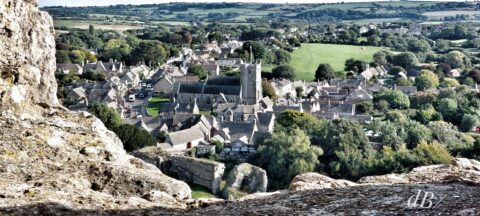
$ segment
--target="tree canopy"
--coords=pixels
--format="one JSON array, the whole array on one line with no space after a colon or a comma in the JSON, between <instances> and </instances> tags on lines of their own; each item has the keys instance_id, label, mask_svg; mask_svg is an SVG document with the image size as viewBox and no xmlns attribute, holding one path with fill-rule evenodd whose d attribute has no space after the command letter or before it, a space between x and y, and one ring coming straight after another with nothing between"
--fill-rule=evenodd
<instances>
[{"instance_id":1,"label":"tree canopy","mask_svg":"<svg viewBox=\"0 0 480 216\"><path fill-rule=\"evenodd\" d=\"M274 78L281 79L286 79L291 80L293 81L295 77L295 73L293 67L292 67L288 65L281 65L279 66L278 66L273 69L272 70L272 75Z\"/></svg>"},{"instance_id":2,"label":"tree canopy","mask_svg":"<svg viewBox=\"0 0 480 216\"><path fill-rule=\"evenodd\" d=\"M316 80L321 81L329 81L335 77L335 72L331 66L332 65L326 64L320 64L317 69L315 73L315 76Z\"/></svg>"}]
</instances>

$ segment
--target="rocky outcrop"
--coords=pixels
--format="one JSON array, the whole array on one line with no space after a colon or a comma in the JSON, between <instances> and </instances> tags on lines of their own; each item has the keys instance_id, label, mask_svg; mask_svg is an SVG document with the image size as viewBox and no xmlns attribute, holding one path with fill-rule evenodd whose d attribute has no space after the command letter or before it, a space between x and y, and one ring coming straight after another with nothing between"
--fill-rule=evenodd
<instances>
[{"instance_id":1,"label":"rocky outcrop","mask_svg":"<svg viewBox=\"0 0 480 216\"><path fill-rule=\"evenodd\" d=\"M145 162L153 165L162 171L166 172L164 171L170 170L171 166L170 154L161 148L160 147L152 146L148 146L141 149L135 151L131 153L131 155L144 161Z\"/></svg>"},{"instance_id":2,"label":"rocky outcrop","mask_svg":"<svg viewBox=\"0 0 480 216\"><path fill-rule=\"evenodd\" d=\"M220 193L220 185L223 174L224 174L225 166L224 164L209 160L175 155L171 157L172 165L171 171L176 173L181 180L191 183L203 186L211 190L215 194Z\"/></svg>"},{"instance_id":3,"label":"rocky outcrop","mask_svg":"<svg viewBox=\"0 0 480 216\"><path fill-rule=\"evenodd\" d=\"M231 194L231 190L241 191L249 194L266 192L268 181L266 171L256 166L247 163L243 163L234 167L230 172L227 177L225 185L223 189L223 196L229 200L233 200L237 198Z\"/></svg>"},{"instance_id":4,"label":"rocky outcrop","mask_svg":"<svg viewBox=\"0 0 480 216\"><path fill-rule=\"evenodd\" d=\"M156 167L126 154L119 139L97 119L87 113L73 113L59 106L55 97L56 87L53 74L55 65L52 21L48 15L37 10L35 0L0 0L0 97L0 215L7 215L168 215L358 215L459 215L478 215L480 211L479 162L465 159L457 159L450 165L431 166L418 168L407 174L370 177L363 178L357 186L337 187L342 185L325 178L312 175L297 178L295 191L252 195L236 202L223 202L218 200L194 201L185 202L181 201L190 197L190 189L186 184L163 175ZM430 208L409 205L409 198L418 194L427 192L434 195L430 200L436 207ZM311 189L316 185L322 185L323 189ZM188 204L198 208L187 208Z\"/></svg>"},{"instance_id":5,"label":"rocky outcrop","mask_svg":"<svg viewBox=\"0 0 480 216\"><path fill-rule=\"evenodd\" d=\"M290 191L311 190L315 190L329 188L337 188L348 187L357 185L356 183L345 180L338 180L316 173L307 173L298 175L294 178L290 184L289 189Z\"/></svg>"},{"instance_id":6,"label":"rocky outcrop","mask_svg":"<svg viewBox=\"0 0 480 216\"><path fill-rule=\"evenodd\" d=\"M457 158L452 161L452 164L442 165L433 165L414 168L411 172L403 174L389 174L385 175L364 177L359 180L359 183L366 184L408 184L431 183L438 183L459 182L471 184L480 185L480 162L474 160L462 158Z\"/></svg>"},{"instance_id":7,"label":"rocky outcrop","mask_svg":"<svg viewBox=\"0 0 480 216\"><path fill-rule=\"evenodd\" d=\"M25 206L35 203L53 203L75 209L121 209L145 207L170 207L181 208L186 206L181 201L190 198L192 192L186 183L168 177L155 167L131 156L126 153L121 142L115 134L105 128L101 121L87 113L76 113L66 110L58 104L56 96L56 84L54 76L55 66L55 46L52 19L45 13L38 10L34 0L0 0L0 75L0 210L15 206Z\"/></svg>"}]
</instances>

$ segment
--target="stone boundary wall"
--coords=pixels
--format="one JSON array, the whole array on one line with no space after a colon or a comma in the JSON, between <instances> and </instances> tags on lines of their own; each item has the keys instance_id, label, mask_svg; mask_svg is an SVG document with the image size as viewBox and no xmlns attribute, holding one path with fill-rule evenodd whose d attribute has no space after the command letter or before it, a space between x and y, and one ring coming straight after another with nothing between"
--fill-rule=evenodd
<instances>
[{"instance_id":1,"label":"stone boundary wall","mask_svg":"<svg viewBox=\"0 0 480 216\"><path fill-rule=\"evenodd\" d=\"M204 159L200 159L182 156L171 156L172 167L172 171L177 173L180 180L199 185L204 186L210 189L212 193L216 194L221 192L220 185L223 174L224 174L225 166L224 164Z\"/></svg>"}]
</instances>

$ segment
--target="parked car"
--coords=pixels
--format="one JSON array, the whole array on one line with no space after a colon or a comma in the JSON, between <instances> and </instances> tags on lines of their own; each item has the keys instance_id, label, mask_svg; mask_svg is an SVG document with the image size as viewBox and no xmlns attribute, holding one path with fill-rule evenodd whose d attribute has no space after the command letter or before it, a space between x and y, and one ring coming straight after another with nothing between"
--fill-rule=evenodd
<instances>
[{"instance_id":1,"label":"parked car","mask_svg":"<svg viewBox=\"0 0 480 216\"><path fill-rule=\"evenodd\" d=\"M133 94L129 95L128 101L130 102L134 102L135 100L135 96L136 95Z\"/></svg>"},{"instance_id":2,"label":"parked car","mask_svg":"<svg viewBox=\"0 0 480 216\"><path fill-rule=\"evenodd\" d=\"M146 89L149 91L153 91L153 88L151 84L147 84Z\"/></svg>"}]
</instances>

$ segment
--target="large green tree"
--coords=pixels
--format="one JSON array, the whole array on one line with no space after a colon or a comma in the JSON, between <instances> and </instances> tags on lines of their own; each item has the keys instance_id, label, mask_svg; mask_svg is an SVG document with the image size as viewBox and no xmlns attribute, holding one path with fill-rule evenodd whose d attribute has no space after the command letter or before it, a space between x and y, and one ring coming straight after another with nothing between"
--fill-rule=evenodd
<instances>
[{"instance_id":1,"label":"large green tree","mask_svg":"<svg viewBox=\"0 0 480 216\"><path fill-rule=\"evenodd\" d=\"M318 135L323 138L320 143L321 148L324 150L324 155L320 159L324 163L320 171L323 171L334 177L353 179L357 179L363 176L367 165L365 163L368 158L372 156L373 152L366 136L361 126L358 122L342 119L337 119L327 123L324 130Z\"/></svg>"},{"instance_id":2,"label":"large green tree","mask_svg":"<svg viewBox=\"0 0 480 216\"><path fill-rule=\"evenodd\" d=\"M439 86L439 79L437 75L431 71L427 70L422 70L418 75L415 80L416 85L419 90L423 91L436 88Z\"/></svg>"},{"instance_id":3,"label":"large green tree","mask_svg":"<svg viewBox=\"0 0 480 216\"><path fill-rule=\"evenodd\" d=\"M331 66L330 64L320 64L317 69L315 73L315 79L318 81L329 81L335 77L335 72Z\"/></svg>"},{"instance_id":4,"label":"large green tree","mask_svg":"<svg viewBox=\"0 0 480 216\"><path fill-rule=\"evenodd\" d=\"M271 138L264 141L258 148L258 157L254 162L266 170L269 177L270 189L282 189L286 187L296 175L313 171L319 163L318 157L323 154L323 150L318 147L311 145L309 139L301 129L293 129L291 130L284 130L276 131Z\"/></svg>"},{"instance_id":5,"label":"large green tree","mask_svg":"<svg viewBox=\"0 0 480 216\"><path fill-rule=\"evenodd\" d=\"M154 67L158 66L162 64L166 61L167 55L167 54L162 44L157 41L141 41L137 47L132 51L132 63L136 63L143 62L149 66Z\"/></svg>"},{"instance_id":6,"label":"large green tree","mask_svg":"<svg viewBox=\"0 0 480 216\"><path fill-rule=\"evenodd\" d=\"M208 72L204 69L202 65L193 65L188 69L188 73L192 75L198 76L201 79L205 79L205 78L208 74Z\"/></svg>"},{"instance_id":7,"label":"large green tree","mask_svg":"<svg viewBox=\"0 0 480 216\"><path fill-rule=\"evenodd\" d=\"M124 146L125 150L130 152L147 146L151 146L156 145L156 140L150 135L148 131L138 128L132 125L124 124L115 128L114 131L119 137L122 142Z\"/></svg>"},{"instance_id":8,"label":"large green tree","mask_svg":"<svg viewBox=\"0 0 480 216\"><path fill-rule=\"evenodd\" d=\"M104 104L98 103L94 103L88 106L88 111L94 115L102 121L108 129L112 130L117 127L122 123L122 120L120 116L117 112Z\"/></svg>"},{"instance_id":9,"label":"large green tree","mask_svg":"<svg viewBox=\"0 0 480 216\"><path fill-rule=\"evenodd\" d=\"M279 97L276 94L275 90L272 85L268 82L266 81L262 81L262 93L264 97L268 97L272 99L273 101L277 101L275 100Z\"/></svg>"},{"instance_id":10,"label":"large green tree","mask_svg":"<svg viewBox=\"0 0 480 216\"><path fill-rule=\"evenodd\" d=\"M466 56L462 53L458 51L452 51L446 55L446 63L448 63L453 68L461 68L461 69L465 68L466 65L465 64Z\"/></svg>"},{"instance_id":11,"label":"large green tree","mask_svg":"<svg viewBox=\"0 0 480 216\"><path fill-rule=\"evenodd\" d=\"M247 53L250 53L250 50L253 54L253 58L257 60L261 60L265 58L267 54L267 51L264 45L260 44L259 42L253 41L246 41L243 45L243 51Z\"/></svg>"},{"instance_id":12,"label":"large green tree","mask_svg":"<svg viewBox=\"0 0 480 216\"><path fill-rule=\"evenodd\" d=\"M395 65L400 66L404 68L406 68L417 65L419 62L419 61L413 52L403 52L393 57L392 62Z\"/></svg>"},{"instance_id":13,"label":"large green tree","mask_svg":"<svg viewBox=\"0 0 480 216\"><path fill-rule=\"evenodd\" d=\"M275 78L279 79L283 79L294 80L295 76L294 68L288 65L282 65L278 66L273 69L272 70L272 76Z\"/></svg>"},{"instance_id":14,"label":"large green tree","mask_svg":"<svg viewBox=\"0 0 480 216\"><path fill-rule=\"evenodd\" d=\"M104 45L102 53L101 52L101 57L105 60L111 59L115 59L119 61L123 61L127 60L130 56L132 49L132 47L125 40L121 39L111 39Z\"/></svg>"},{"instance_id":15,"label":"large green tree","mask_svg":"<svg viewBox=\"0 0 480 216\"><path fill-rule=\"evenodd\" d=\"M378 103L376 102L384 101L388 102L390 108L397 109L408 109L410 106L410 101L407 95L400 91L394 90L387 90L375 95L374 96L374 102Z\"/></svg>"}]
</instances>

